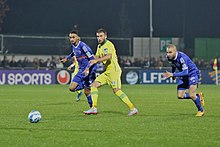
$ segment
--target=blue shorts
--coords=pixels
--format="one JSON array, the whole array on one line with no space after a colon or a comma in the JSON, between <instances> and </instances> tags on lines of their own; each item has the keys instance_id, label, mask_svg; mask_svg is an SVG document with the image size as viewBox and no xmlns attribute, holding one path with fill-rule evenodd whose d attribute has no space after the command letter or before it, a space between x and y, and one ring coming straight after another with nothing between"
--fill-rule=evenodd
<instances>
[{"instance_id":1,"label":"blue shorts","mask_svg":"<svg viewBox=\"0 0 220 147\"><path fill-rule=\"evenodd\" d=\"M81 72L78 72L74 77L72 80L72 82L78 83L78 85L76 89L76 90L80 90L86 88L90 89L91 85L94 81L96 77L96 75L95 71L90 71L89 75L87 76L85 76L85 74Z\"/></svg>"},{"instance_id":2,"label":"blue shorts","mask_svg":"<svg viewBox=\"0 0 220 147\"><path fill-rule=\"evenodd\" d=\"M197 85L198 86L200 75L198 74L193 74L189 76L179 77L178 79L178 83L177 90L183 90L190 89L188 88L192 85Z\"/></svg>"}]
</instances>

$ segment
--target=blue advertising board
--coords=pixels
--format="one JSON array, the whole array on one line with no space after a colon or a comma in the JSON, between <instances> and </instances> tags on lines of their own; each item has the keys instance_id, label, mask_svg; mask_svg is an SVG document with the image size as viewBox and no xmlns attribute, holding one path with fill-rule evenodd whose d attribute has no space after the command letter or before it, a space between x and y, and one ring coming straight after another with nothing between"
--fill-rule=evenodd
<instances>
[{"instance_id":1,"label":"blue advertising board","mask_svg":"<svg viewBox=\"0 0 220 147\"><path fill-rule=\"evenodd\" d=\"M164 74L165 70L136 70L132 69L134 70L127 70L123 71L124 73L122 76L122 80L123 84L175 84L176 82L176 80L174 80L171 78L165 79L163 76L163 72ZM200 73L200 83L198 84L215 84L216 82L216 76L215 71L203 70L201 70ZM218 79L220 83L220 69L218 72Z\"/></svg>"},{"instance_id":2,"label":"blue advertising board","mask_svg":"<svg viewBox=\"0 0 220 147\"><path fill-rule=\"evenodd\" d=\"M71 80L71 73L65 70L0 70L0 85L8 84L11 85L15 85L19 84L26 85L38 85L47 84L45 85L52 84L63 84L61 85L69 84ZM171 79L173 78L165 79L163 76L164 70L153 70L129 69L125 69L127 70L123 70L121 79L123 84L175 84L176 80ZM200 79L200 84L215 84L216 82L216 75L215 71L203 70L200 71L201 74ZM218 80L220 83L220 69L218 72ZM97 76L102 72L97 72Z\"/></svg>"},{"instance_id":3,"label":"blue advertising board","mask_svg":"<svg viewBox=\"0 0 220 147\"><path fill-rule=\"evenodd\" d=\"M0 70L0 85L8 84L11 85L15 85L19 84L26 85L38 85L47 84L45 85L51 84L55 84L55 71L53 70Z\"/></svg>"},{"instance_id":4,"label":"blue advertising board","mask_svg":"<svg viewBox=\"0 0 220 147\"><path fill-rule=\"evenodd\" d=\"M163 77L163 73L166 71L158 70L144 70L140 73L141 75L140 74L141 79L140 84L171 84L176 83L176 80L174 80L171 78L166 79L166 78Z\"/></svg>"}]
</instances>

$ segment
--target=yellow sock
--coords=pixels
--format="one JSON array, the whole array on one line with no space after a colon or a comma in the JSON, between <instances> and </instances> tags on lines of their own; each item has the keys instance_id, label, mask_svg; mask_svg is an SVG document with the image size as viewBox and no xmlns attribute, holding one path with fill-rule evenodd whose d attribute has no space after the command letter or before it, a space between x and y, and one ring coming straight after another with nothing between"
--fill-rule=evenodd
<instances>
[{"instance_id":1,"label":"yellow sock","mask_svg":"<svg viewBox=\"0 0 220 147\"><path fill-rule=\"evenodd\" d=\"M81 90L77 90L79 91L76 91L78 95L79 94L81 93Z\"/></svg>"},{"instance_id":2,"label":"yellow sock","mask_svg":"<svg viewBox=\"0 0 220 147\"><path fill-rule=\"evenodd\" d=\"M115 93L126 105L127 103L127 105L132 111L135 107L134 106L129 99L125 93L120 90L119 90Z\"/></svg>"},{"instance_id":3,"label":"yellow sock","mask_svg":"<svg viewBox=\"0 0 220 147\"><path fill-rule=\"evenodd\" d=\"M99 90L95 87L91 87L91 91L92 103L92 108L97 107L98 91Z\"/></svg>"}]
</instances>

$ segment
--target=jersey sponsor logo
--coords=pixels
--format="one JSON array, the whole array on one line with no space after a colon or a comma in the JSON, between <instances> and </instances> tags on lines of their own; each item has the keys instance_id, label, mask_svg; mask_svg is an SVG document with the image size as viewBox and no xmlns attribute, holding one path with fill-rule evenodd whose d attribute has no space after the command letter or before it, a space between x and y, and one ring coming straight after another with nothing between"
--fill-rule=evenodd
<instances>
[{"instance_id":1,"label":"jersey sponsor logo","mask_svg":"<svg viewBox=\"0 0 220 147\"><path fill-rule=\"evenodd\" d=\"M185 63L184 65L183 63L182 68L184 70L188 69L188 68Z\"/></svg>"},{"instance_id":2,"label":"jersey sponsor logo","mask_svg":"<svg viewBox=\"0 0 220 147\"><path fill-rule=\"evenodd\" d=\"M80 55L81 53L81 51L79 50L77 50L77 54Z\"/></svg>"},{"instance_id":3,"label":"jersey sponsor logo","mask_svg":"<svg viewBox=\"0 0 220 147\"><path fill-rule=\"evenodd\" d=\"M89 58L93 56L90 52L86 52L86 54Z\"/></svg>"},{"instance_id":4,"label":"jersey sponsor logo","mask_svg":"<svg viewBox=\"0 0 220 147\"><path fill-rule=\"evenodd\" d=\"M105 48L104 50L104 54L107 54L108 52L108 48Z\"/></svg>"},{"instance_id":5,"label":"jersey sponsor logo","mask_svg":"<svg viewBox=\"0 0 220 147\"><path fill-rule=\"evenodd\" d=\"M111 83L112 85L116 85L116 81L112 81Z\"/></svg>"},{"instance_id":6,"label":"jersey sponsor logo","mask_svg":"<svg viewBox=\"0 0 220 147\"><path fill-rule=\"evenodd\" d=\"M64 85L68 84L70 80L70 75L66 70L62 70L58 72L57 75L57 80L59 84Z\"/></svg>"},{"instance_id":7,"label":"jersey sponsor logo","mask_svg":"<svg viewBox=\"0 0 220 147\"><path fill-rule=\"evenodd\" d=\"M182 58L180 58L180 61L182 65L182 69L184 70L189 68L187 66L184 59Z\"/></svg>"},{"instance_id":8,"label":"jersey sponsor logo","mask_svg":"<svg viewBox=\"0 0 220 147\"><path fill-rule=\"evenodd\" d=\"M180 58L180 62L183 64L185 64L185 60L182 58Z\"/></svg>"},{"instance_id":9,"label":"jersey sponsor logo","mask_svg":"<svg viewBox=\"0 0 220 147\"><path fill-rule=\"evenodd\" d=\"M88 50L86 46L81 47L83 48L84 52L87 52Z\"/></svg>"}]
</instances>

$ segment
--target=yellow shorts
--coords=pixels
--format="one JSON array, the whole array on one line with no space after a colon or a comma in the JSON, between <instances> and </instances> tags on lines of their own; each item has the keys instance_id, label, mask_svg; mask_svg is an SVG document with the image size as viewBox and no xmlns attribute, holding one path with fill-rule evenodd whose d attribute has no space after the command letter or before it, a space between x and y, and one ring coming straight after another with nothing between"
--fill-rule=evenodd
<instances>
[{"instance_id":1,"label":"yellow shorts","mask_svg":"<svg viewBox=\"0 0 220 147\"><path fill-rule=\"evenodd\" d=\"M97 77L95 81L99 82L102 85L108 84L111 88L117 88L121 89L121 72L107 73L105 72L103 73Z\"/></svg>"}]
</instances>

